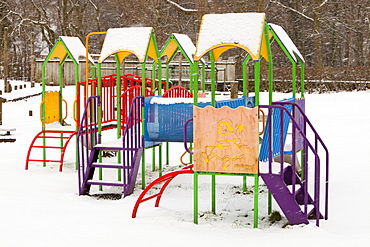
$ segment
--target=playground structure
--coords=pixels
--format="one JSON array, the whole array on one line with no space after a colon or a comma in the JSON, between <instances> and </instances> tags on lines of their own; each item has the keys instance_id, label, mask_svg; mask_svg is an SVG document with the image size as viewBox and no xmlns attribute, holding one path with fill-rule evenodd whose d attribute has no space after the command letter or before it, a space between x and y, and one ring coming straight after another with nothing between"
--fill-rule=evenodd
<instances>
[{"instance_id":1,"label":"playground structure","mask_svg":"<svg viewBox=\"0 0 370 247\"><path fill-rule=\"evenodd\" d=\"M141 181L143 190L134 207L132 217L136 217L140 203L156 198L155 206L159 206L160 199L170 182L177 176L183 174L194 174L194 222L198 223L198 176L209 175L212 179L212 212L216 213L216 175L241 176L246 190L246 176L254 177L254 227L258 227L258 186L260 177L269 189L269 213L272 212L272 196L291 224L308 224L310 218L314 218L318 226L320 218L328 219L328 150L306 115L304 109L304 59L281 26L267 23L263 13L239 13L231 14L204 15L196 47L186 35L172 34L160 53L157 47L154 30L150 28L114 28L107 31L89 34L86 39L86 82L76 82L75 120L77 128L71 132L57 132L61 138L68 140L59 147L62 151L60 163L61 170L64 151L70 139L77 133L76 165L79 171L79 195L88 195L92 186L122 186L123 196L129 195L133 192L141 163ZM223 100L216 99L215 63L224 52L233 48L242 49L248 54L243 63L243 96L237 99ZM271 46L273 42L278 44L292 64L292 98L273 102L273 82ZM189 165L180 170L162 175L162 142L166 144L168 164L168 142L184 142L185 149L194 156ZM169 88L168 64L179 50L191 66L190 90L177 86ZM43 130L35 138L47 139L48 130L43 129L49 117L63 124L61 87L59 94L55 94L53 102L58 99L59 105L51 107L56 112L52 117L47 108L47 94L43 91L42 116ZM145 149L152 148L154 154L156 146L159 150L159 177L146 186L145 177L146 162ZM261 105L259 91L261 59L267 60L268 68L269 99L267 105ZM97 65L88 59L88 38L94 35L106 35ZM120 68L125 58L134 55L142 65L142 75L120 75ZM205 76L203 58L206 54L210 57L211 77L211 89L210 98L203 98ZM117 66L117 74L101 77L101 65L109 56L114 56ZM253 60L255 89L253 97L247 96L247 63ZM117 151L117 163L103 163L101 155L103 151ZM117 181L103 181L103 170L118 169ZM262 130L258 125L260 109L267 110L266 124ZM104 130L117 129L115 140L104 140ZM146 78L147 59L153 59L152 79ZM150 189L162 183L160 192L150 196L145 196ZM297 63L300 67L300 95L297 99ZM162 61L165 57L166 80L162 82ZM40 160L30 160L28 152L26 170L30 161L53 162L44 158ZM291 133L290 150L286 150L288 135L289 129ZM50 148L45 144L37 146L32 143L30 148ZM90 72L93 79L89 79L89 64L97 73ZM62 62L67 56L73 58L72 53L60 57ZM308 132L313 133L314 141L308 139ZM309 156L312 161L309 166L314 172L308 172ZM285 156L290 156L291 164L286 163ZM187 148L187 143L193 143L195 148ZM296 163L300 153L301 167ZM205 124L207 117L213 124ZM324 194L324 203L321 199L322 189ZM259 145L259 134L263 139ZM308 189L314 187L313 193Z\"/></svg>"},{"instance_id":2,"label":"playground structure","mask_svg":"<svg viewBox=\"0 0 370 247\"><path fill-rule=\"evenodd\" d=\"M73 37L67 37L63 36L58 38L58 39L42 65L42 98L40 106L40 120L42 124L42 130L36 135L32 141L27 154L26 163L26 171L29 166L29 162L42 162L44 167L48 163L59 163L59 171L62 171L64 155L69 142L76 133L79 123L79 104L78 86L80 58L85 56L85 48L80 39ZM72 59L76 69L75 73L76 95L73 109L75 110L74 115L75 127L69 128L66 131L66 127L51 130L47 128L48 124L56 122L63 126L68 113L67 103L63 98L63 65L67 59ZM59 58L59 91L46 91L46 84L45 80L46 76L46 68L47 62L54 58ZM47 150L53 150L60 154L57 159L47 157ZM37 153L37 150L42 150L42 158L38 157L37 154L30 154L33 153ZM91 57L87 57L91 64L93 64Z\"/></svg>"}]
</instances>

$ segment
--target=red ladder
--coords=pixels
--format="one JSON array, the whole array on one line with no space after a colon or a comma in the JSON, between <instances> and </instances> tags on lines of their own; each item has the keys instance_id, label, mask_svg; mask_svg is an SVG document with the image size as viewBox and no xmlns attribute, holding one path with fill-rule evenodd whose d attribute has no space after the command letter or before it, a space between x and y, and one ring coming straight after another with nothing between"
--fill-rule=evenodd
<instances>
[{"instance_id":1,"label":"red ladder","mask_svg":"<svg viewBox=\"0 0 370 247\"><path fill-rule=\"evenodd\" d=\"M50 162L58 163L60 164L59 169L60 173L62 171L62 167L66 148L68 144L71 139L76 133L76 131L50 130L44 130L42 131L41 131L36 135L32 141L28 150L26 161L25 169L28 170L29 161L30 162L45 162L43 163ZM34 149L40 149L40 148L45 150L48 149L57 149L61 150L60 157L60 159L46 159L46 153L43 154L44 158L40 159L36 159L30 158L31 152ZM62 143L63 140L63 145L57 146L49 146L43 143L46 143L46 139L57 139L61 140ZM42 140L43 144L39 145L35 144L37 140Z\"/></svg>"}]
</instances>

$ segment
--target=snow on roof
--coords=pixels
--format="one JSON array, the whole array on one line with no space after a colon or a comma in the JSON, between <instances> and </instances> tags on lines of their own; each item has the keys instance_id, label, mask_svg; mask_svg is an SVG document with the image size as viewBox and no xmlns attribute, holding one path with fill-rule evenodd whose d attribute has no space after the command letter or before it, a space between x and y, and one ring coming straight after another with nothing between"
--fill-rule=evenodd
<instances>
[{"instance_id":1,"label":"snow on roof","mask_svg":"<svg viewBox=\"0 0 370 247\"><path fill-rule=\"evenodd\" d=\"M61 39L65 45L71 55L76 62L79 63L79 58L82 57L86 58L86 49L85 47L79 38L77 37L60 36ZM95 63L94 62L90 55L88 55L88 57L91 63Z\"/></svg>"},{"instance_id":2,"label":"snow on roof","mask_svg":"<svg viewBox=\"0 0 370 247\"><path fill-rule=\"evenodd\" d=\"M108 29L103 45L100 56L98 62L101 63L108 57L113 54L124 51L132 53L137 56L140 61L143 61L145 58L150 40L150 36L152 31L152 27L130 27L128 28L112 28Z\"/></svg>"},{"instance_id":3,"label":"snow on roof","mask_svg":"<svg viewBox=\"0 0 370 247\"><path fill-rule=\"evenodd\" d=\"M285 31L281 26L275 24L269 23L269 25L278 37L285 47L286 49L294 60L295 61L297 62L297 55L301 60L302 62L306 62L305 61L298 49Z\"/></svg>"},{"instance_id":4,"label":"snow on roof","mask_svg":"<svg viewBox=\"0 0 370 247\"><path fill-rule=\"evenodd\" d=\"M195 60L197 60L212 48L217 45L229 43L230 44L238 44L248 48L252 58L256 58L259 55L265 17L265 13L229 13L225 14L208 14L203 16L202 22L196 49Z\"/></svg>"},{"instance_id":5,"label":"snow on roof","mask_svg":"<svg viewBox=\"0 0 370 247\"><path fill-rule=\"evenodd\" d=\"M186 54L191 61L194 62L193 58L193 54L195 53L196 48L189 36L185 34L173 33L174 37L175 37L179 44Z\"/></svg>"}]
</instances>

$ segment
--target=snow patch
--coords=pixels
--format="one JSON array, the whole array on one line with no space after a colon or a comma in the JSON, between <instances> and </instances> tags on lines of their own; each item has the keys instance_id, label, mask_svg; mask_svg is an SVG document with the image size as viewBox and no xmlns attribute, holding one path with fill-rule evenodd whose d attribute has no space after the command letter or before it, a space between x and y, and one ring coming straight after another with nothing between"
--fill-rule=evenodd
<instances>
[{"instance_id":1,"label":"snow patch","mask_svg":"<svg viewBox=\"0 0 370 247\"><path fill-rule=\"evenodd\" d=\"M152 31L152 27L131 27L129 28L112 28L108 29L103 45L100 56L98 62L101 63L109 56L116 53L125 51L130 52L137 56L140 61L144 60L148 47L150 40L150 36Z\"/></svg>"},{"instance_id":2,"label":"snow patch","mask_svg":"<svg viewBox=\"0 0 370 247\"><path fill-rule=\"evenodd\" d=\"M221 44L238 44L243 46L249 48L252 56L258 56L260 51L265 15L264 13L229 13L227 14L212 14L204 15L198 40L195 56L196 59L201 57L211 48Z\"/></svg>"}]
</instances>

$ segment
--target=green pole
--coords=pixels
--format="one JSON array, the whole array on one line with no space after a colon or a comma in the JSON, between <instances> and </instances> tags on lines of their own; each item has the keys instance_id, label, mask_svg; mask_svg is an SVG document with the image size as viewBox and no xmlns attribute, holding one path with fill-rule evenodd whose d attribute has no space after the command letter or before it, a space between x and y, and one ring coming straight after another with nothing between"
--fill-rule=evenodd
<instances>
[{"instance_id":1,"label":"green pole","mask_svg":"<svg viewBox=\"0 0 370 247\"><path fill-rule=\"evenodd\" d=\"M46 128L45 123L45 85L46 67L46 63L44 62L42 66L42 100L41 113L42 127L42 131L45 131ZM46 160L46 150L47 149L43 148L43 160ZM46 138L42 138L43 146L46 146ZM43 166L45 167L46 166L46 162L43 162ZM42 135L45 136L45 134Z\"/></svg>"},{"instance_id":2,"label":"green pole","mask_svg":"<svg viewBox=\"0 0 370 247\"><path fill-rule=\"evenodd\" d=\"M158 66L158 70L157 74L158 78L158 82L159 86L158 85L159 90L158 94L161 95L162 95L162 65L160 57L157 62ZM158 160L159 164L159 176L162 176L162 146L160 143L158 150L159 148L159 158ZM166 81L166 87L168 90L168 86Z\"/></svg>"},{"instance_id":3,"label":"green pole","mask_svg":"<svg viewBox=\"0 0 370 247\"><path fill-rule=\"evenodd\" d=\"M247 67L247 63L249 60L250 59L250 55L249 54L243 62L242 65L243 87L243 96L246 97L248 96L247 85L248 87L248 82Z\"/></svg>"},{"instance_id":4,"label":"green pole","mask_svg":"<svg viewBox=\"0 0 370 247\"><path fill-rule=\"evenodd\" d=\"M193 80L193 86L194 90L193 94L194 98L194 105L197 106L198 104L198 61L195 61L194 63Z\"/></svg>"},{"instance_id":5,"label":"green pole","mask_svg":"<svg viewBox=\"0 0 370 247\"><path fill-rule=\"evenodd\" d=\"M59 104L59 122L63 127L62 117L63 119L63 109L62 105L63 91L63 67L65 59L60 63L59 68ZM62 137L63 137L63 133L60 133L60 138L61 136L60 143L60 147L63 147L64 141ZM61 154L63 152L62 149L60 150Z\"/></svg>"},{"instance_id":6,"label":"green pole","mask_svg":"<svg viewBox=\"0 0 370 247\"><path fill-rule=\"evenodd\" d=\"M101 65L99 62L98 66L97 77L98 77L97 94L100 98L101 100ZM98 105L97 110L98 128L98 134L100 137L101 133L101 105ZM99 168L99 180L103 180L103 173L102 168ZM99 151L99 161L100 163L102 159L101 154ZM99 185L99 190L102 191L102 189L103 189L101 185ZM92 90L93 92L93 89Z\"/></svg>"},{"instance_id":7,"label":"green pole","mask_svg":"<svg viewBox=\"0 0 370 247\"><path fill-rule=\"evenodd\" d=\"M162 175L162 169L163 171L162 162L162 144L160 144L159 147L159 177L163 176Z\"/></svg>"},{"instance_id":8,"label":"green pole","mask_svg":"<svg viewBox=\"0 0 370 247\"><path fill-rule=\"evenodd\" d=\"M44 103L45 97L45 77L46 69L46 65L45 62L42 66L42 103L43 101ZM43 103L41 108L41 114L42 126L42 130L45 130L45 104Z\"/></svg>"},{"instance_id":9,"label":"green pole","mask_svg":"<svg viewBox=\"0 0 370 247\"><path fill-rule=\"evenodd\" d=\"M166 65L166 83L168 89L169 86L169 77L170 79L169 72L169 61ZM169 165L169 142L166 142L166 165Z\"/></svg>"},{"instance_id":10,"label":"green pole","mask_svg":"<svg viewBox=\"0 0 370 247\"><path fill-rule=\"evenodd\" d=\"M216 213L216 175L212 174L211 176L212 184L211 183L212 189L211 193L212 195L212 212L215 213Z\"/></svg>"},{"instance_id":11,"label":"green pole","mask_svg":"<svg viewBox=\"0 0 370 247\"><path fill-rule=\"evenodd\" d=\"M62 98L63 92L62 94L63 88L63 64L65 63L60 63L59 68L59 122L61 125L63 124L61 120L62 120L63 114L62 109ZM60 142L63 143L63 141Z\"/></svg>"},{"instance_id":12,"label":"green pole","mask_svg":"<svg viewBox=\"0 0 370 247\"><path fill-rule=\"evenodd\" d=\"M255 106L259 106L259 101L260 79L260 60L256 60L254 64L254 75L255 93Z\"/></svg>"},{"instance_id":13,"label":"green pole","mask_svg":"<svg viewBox=\"0 0 370 247\"><path fill-rule=\"evenodd\" d=\"M260 175L256 174L254 176L254 228L258 228L258 204L259 206L258 200L259 190L258 192L259 184L259 176Z\"/></svg>"},{"instance_id":14,"label":"green pole","mask_svg":"<svg viewBox=\"0 0 370 247\"><path fill-rule=\"evenodd\" d=\"M215 85L216 81L215 70L215 63L213 51L212 51L208 54L210 54L211 70L211 103L214 108L216 104L215 99Z\"/></svg>"},{"instance_id":15,"label":"green pole","mask_svg":"<svg viewBox=\"0 0 370 247\"><path fill-rule=\"evenodd\" d=\"M193 84L193 90L194 88L193 94L194 102L194 106L197 106L198 104L198 63L199 63L198 61L194 61L193 68L193 74L191 84ZM198 177L194 177L194 196L197 196L198 194ZM197 208L196 208L196 212L194 216L194 223L198 224L197 212ZM190 163L192 163L192 155L190 155ZM196 207L197 207L197 197L194 197L196 201ZM192 142L190 145L191 150L193 147Z\"/></svg>"},{"instance_id":16,"label":"green pole","mask_svg":"<svg viewBox=\"0 0 370 247\"><path fill-rule=\"evenodd\" d=\"M159 89L160 87L160 94L158 95L162 95L162 89L164 90L166 89L162 87L162 63L160 59L159 58L157 63L158 65L158 74L157 72L158 78L158 82L160 86ZM168 90L167 80L166 82L166 87Z\"/></svg>"},{"instance_id":17,"label":"green pole","mask_svg":"<svg viewBox=\"0 0 370 247\"><path fill-rule=\"evenodd\" d=\"M194 172L194 196L193 201L194 205L193 210L194 223L197 224L198 224L198 173L196 172Z\"/></svg>"},{"instance_id":18,"label":"green pole","mask_svg":"<svg viewBox=\"0 0 370 247\"><path fill-rule=\"evenodd\" d=\"M243 177L243 192L247 192L247 177L245 174Z\"/></svg>"},{"instance_id":19,"label":"green pole","mask_svg":"<svg viewBox=\"0 0 370 247\"><path fill-rule=\"evenodd\" d=\"M205 92L206 90L206 84L205 86L206 78L205 65L206 64L202 63L202 92Z\"/></svg>"},{"instance_id":20,"label":"green pole","mask_svg":"<svg viewBox=\"0 0 370 247\"><path fill-rule=\"evenodd\" d=\"M75 69L75 96L76 104L79 104L78 98L77 100L78 94L77 95L78 90L79 84L78 85L79 79L79 66L80 65L76 64ZM78 122L79 120L79 109L74 103L73 108L74 108L77 120ZM78 150L76 147L75 161L76 159L76 165L75 169L78 170L78 165L79 167L78 161L79 163L78 156ZM79 124L80 123L76 123L75 131L78 132ZM78 140L76 137L76 142L78 142ZM77 148L77 145L76 146Z\"/></svg>"},{"instance_id":21,"label":"green pole","mask_svg":"<svg viewBox=\"0 0 370 247\"><path fill-rule=\"evenodd\" d=\"M247 66L247 62L249 61L250 57L249 53L248 55L244 60L242 64L242 68L243 90L243 96L246 97L248 96L247 87L248 83ZM247 190L247 176L243 176L243 192L246 192Z\"/></svg>"},{"instance_id":22,"label":"green pole","mask_svg":"<svg viewBox=\"0 0 370 247\"><path fill-rule=\"evenodd\" d=\"M210 52L211 71L211 103L214 108L216 106L215 95L216 88L215 87L216 80L215 71L215 63L213 51ZM215 213L216 211L216 177L215 175L211 175L212 185L212 193L211 191L212 199L212 212Z\"/></svg>"},{"instance_id":23,"label":"green pole","mask_svg":"<svg viewBox=\"0 0 370 247\"><path fill-rule=\"evenodd\" d=\"M302 62L300 63L301 67L301 95L302 99L304 97L305 87L304 83L305 73L305 64ZM304 166L303 162L301 162L301 167L302 165L301 171L302 169L301 178L302 180L304 177L304 175L306 171L304 170ZM306 155L304 150L302 150L301 153L301 161L303 161L305 159L305 155Z\"/></svg>"},{"instance_id":24,"label":"green pole","mask_svg":"<svg viewBox=\"0 0 370 247\"><path fill-rule=\"evenodd\" d=\"M292 64L292 95L294 99L296 96L296 67L297 67L295 62L293 63Z\"/></svg>"},{"instance_id":25,"label":"green pole","mask_svg":"<svg viewBox=\"0 0 370 247\"><path fill-rule=\"evenodd\" d=\"M193 93L193 97L195 97L198 99L198 77L198 63L193 62L193 64L189 59L188 62L190 65L190 73L189 80L190 78L189 84L190 90L191 88L191 93ZM189 156L189 163L192 164L193 162L193 156L191 153ZM194 149L193 148L193 143L190 143L190 150ZM203 83L201 86L203 87ZM196 88L195 86L196 83Z\"/></svg>"},{"instance_id":26,"label":"green pole","mask_svg":"<svg viewBox=\"0 0 370 247\"><path fill-rule=\"evenodd\" d=\"M154 87L152 88L152 92L155 93L153 90L155 89L156 75L155 66L156 68L156 62L154 61L152 65L152 70L151 77L153 81L152 82L154 83ZM158 95L161 95L161 89L163 89L159 87L161 86L158 80ZM143 96L145 96L144 94Z\"/></svg>"},{"instance_id":27,"label":"green pole","mask_svg":"<svg viewBox=\"0 0 370 247\"><path fill-rule=\"evenodd\" d=\"M155 171L155 148L157 147L153 146L152 149L152 171Z\"/></svg>"},{"instance_id":28,"label":"green pole","mask_svg":"<svg viewBox=\"0 0 370 247\"><path fill-rule=\"evenodd\" d=\"M120 67L121 65L117 55L116 58L116 72L117 76L116 81L116 98L117 116L117 138L120 138L121 136L121 130L122 126L121 125L121 103L122 105L121 98L121 69Z\"/></svg>"},{"instance_id":29,"label":"green pole","mask_svg":"<svg viewBox=\"0 0 370 247\"><path fill-rule=\"evenodd\" d=\"M101 64L98 64L98 75L97 96L99 96L101 101L101 93L102 89L101 80ZM102 122L101 115L101 104L99 104L97 110L98 127L98 134L101 135L101 126ZM101 157L100 158L101 160Z\"/></svg>"}]
</instances>

